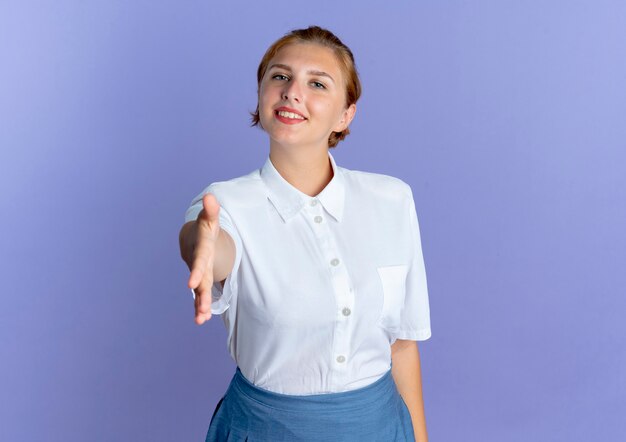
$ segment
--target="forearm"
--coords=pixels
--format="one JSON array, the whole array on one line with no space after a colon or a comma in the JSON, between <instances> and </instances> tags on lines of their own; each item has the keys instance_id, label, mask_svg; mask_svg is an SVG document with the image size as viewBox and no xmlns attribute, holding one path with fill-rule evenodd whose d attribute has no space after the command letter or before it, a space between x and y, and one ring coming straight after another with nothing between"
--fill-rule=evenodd
<instances>
[{"instance_id":1,"label":"forearm","mask_svg":"<svg viewBox=\"0 0 626 442\"><path fill-rule=\"evenodd\" d=\"M392 347L392 374L398 390L409 410L415 434L416 442L427 442L428 440L422 391L421 372L419 353L417 342L405 340L397 340Z\"/></svg>"}]
</instances>

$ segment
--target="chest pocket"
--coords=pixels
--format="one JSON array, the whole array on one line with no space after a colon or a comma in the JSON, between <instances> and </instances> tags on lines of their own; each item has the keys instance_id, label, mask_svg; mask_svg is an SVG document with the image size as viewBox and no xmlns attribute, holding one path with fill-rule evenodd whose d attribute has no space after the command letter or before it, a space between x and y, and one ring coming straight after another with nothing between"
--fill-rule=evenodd
<instances>
[{"instance_id":1,"label":"chest pocket","mask_svg":"<svg viewBox=\"0 0 626 442\"><path fill-rule=\"evenodd\" d=\"M383 293L383 305L380 316L378 320L379 325L390 331L397 331L400 326L402 311L406 294L406 280L408 268L407 264L376 267L382 285Z\"/></svg>"}]
</instances>

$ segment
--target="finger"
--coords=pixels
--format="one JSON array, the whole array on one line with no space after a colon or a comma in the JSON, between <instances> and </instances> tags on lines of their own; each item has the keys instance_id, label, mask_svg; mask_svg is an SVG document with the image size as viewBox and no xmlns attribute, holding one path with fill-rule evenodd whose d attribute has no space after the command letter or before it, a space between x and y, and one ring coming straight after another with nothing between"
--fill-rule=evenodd
<instances>
[{"instance_id":1,"label":"finger","mask_svg":"<svg viewBox=\"0 0 626 442\"><path fill-rule=\"evenodd\" d=\"M188 283L189 288L196 289L203 279L208 275L212 277L214 261L214 242L207 240L200 239L196 249L189 280Z\"/></svg>"},{"instance_id":2,"label":"finger","mask_svg":"<svg viewBox=\"0 0 626 442\"><path fill-rule=\"evenodd\" d=\"M188 287L197 291L198 287L204 276L205 271L202 265L198 264L194 261L193 267L188 281Z\"/></svg>"},{"instance_id":3,"label":"finger","mask_svg":"<svg viewBox=\"0 0 626 442\"><path fill-rule=\"evenodd\" d=\"M199 218L209 223L212 228L219 225L219 213L220 207L219 203L214 195L210 193L208 193L203 196L203 211L201 211Z\"/></svg>"},{"instance_id":4,"label":"finger","mask_svg":"<svg viewBox=\"0 0 626 442\"><path fill-rule=\"evenodd\" d=\"M202 295L202 291L197 291L197 293L196 298L194 303L195 315L195 321L197 324L201 324L205 321L207 320L206 315L204 312L200 311L200 299Z\"/></svg>"},{"instance_id":5,"label":"finger","mask_svg":"<svg viewBox=\"0 0 626 442\"><path fill-rule=\"evenodd\" d=\"M198 291L196 291L197 296L195 301L196 315L196 323L201 324L205 321L211 319L211 301L212 303L210 286L204 280Z\"/></svg>"},{"instance_id":6,"label":"finger","mask_svg":"<svg viewBox=\"0 0 626 442\"><path fill-rule=\"evenodd\" d=\"M196 312L195 319L196 324L201 325L205 322L210 320L212 316L211 312L205 313Z\"/></svg>"},{"instance_id":7,"label":"finger","mask_svg":"<svg viewBox=\"0 0 626 442\"><path fill-rule=\"evenodd\" d=\"M196 304L198 312L205 314L210 312L210 309L212 301L211 293L212 287L212 277L207 277L204 278L199 286L199 288L196 292L198 295L196 299Z\"/></svg>"}]
</instances>

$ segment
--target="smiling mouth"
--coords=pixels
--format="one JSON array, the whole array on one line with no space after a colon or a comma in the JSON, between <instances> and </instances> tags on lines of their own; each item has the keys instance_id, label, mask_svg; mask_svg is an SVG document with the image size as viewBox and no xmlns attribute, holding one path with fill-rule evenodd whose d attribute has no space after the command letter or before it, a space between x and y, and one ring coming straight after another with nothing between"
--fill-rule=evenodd
<instances>
[{"instance_id":1,"label":"smiling mouth","mask_svg":"<svg viewBox=\"0 0 626 442\"><path fill-rule=\"evenodd\" d=\"M285 111L280 110L275 112L276 115L285 118L295 120L305 120L305 118L301 115L286 111Z\"/></svg>"},{"instance_id":2,"label":"smiling mouth","mask_svg":"<svg viewBox=\"0 0 626 442\"><path fill-rule=\"evenodd\" d=\"M274 112L276 120L277 120L284 125L294 126L297 125L302 124L308 120L301 115L288 111L282 110L278 110Z\"/></svg>"}]
</instances>

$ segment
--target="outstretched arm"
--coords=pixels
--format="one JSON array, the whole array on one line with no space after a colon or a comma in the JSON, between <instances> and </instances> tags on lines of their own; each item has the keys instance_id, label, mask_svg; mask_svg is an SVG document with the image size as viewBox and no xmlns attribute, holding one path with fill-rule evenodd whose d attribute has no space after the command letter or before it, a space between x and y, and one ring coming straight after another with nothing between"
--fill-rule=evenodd
<instances>
[{"instance_id":1,"label":"outstretched arm","mask_svg":"<svg viewBox=\"0 0 626 442\"><path fill-rule=\"evenodd\" d=\"M195 290L196 323L200 325L211 318L211 288L214 281L220 281L224 286L224 281L232 271L236 254L235 243L229 234L219 226L219 216L220 206L215 196L209 192L203 196L203 208L198 215L196 220L185 223L179 234L179 241L181 257L187 264L191 272L188 283L188 287Z\"/></svg>"}]
</instances>

